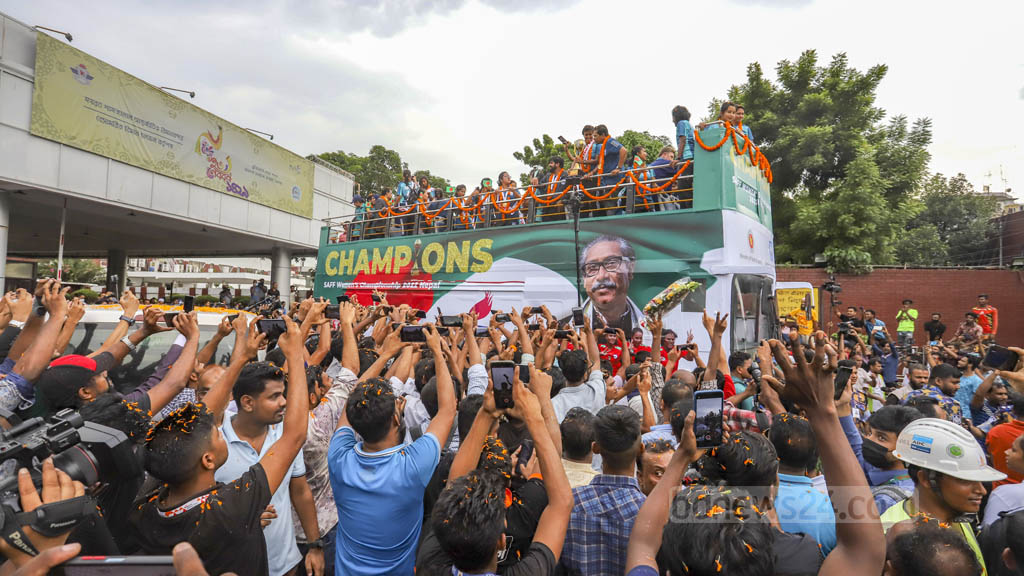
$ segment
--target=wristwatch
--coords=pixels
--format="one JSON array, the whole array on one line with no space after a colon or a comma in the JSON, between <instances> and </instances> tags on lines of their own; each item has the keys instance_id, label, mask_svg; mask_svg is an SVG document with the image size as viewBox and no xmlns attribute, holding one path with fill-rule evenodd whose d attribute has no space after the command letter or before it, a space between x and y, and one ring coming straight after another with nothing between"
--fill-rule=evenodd
<instances>
[{"instance_id":1,"label":"wristwatch","mask_svg":"<svg viewBox=\"0 0 1024 576\"><path fill-rule=\"evenodd\" d=\"M119 318L120 321L123 321L127 323L129 327L133 326L136 322L135 318L130 318L122 314Z\"/></svg>"},{"instance_id":2,"label":"wristwatch","mask_svg":"<svg viewBox=\"0 0 1024 576\"><path fill-rule=\"evenodd\" d=\"M120 339L120 342L127 346L130 352L133 353L137 350L137 346L131 341L129 336L125 336Z\"/></svg>"},{"instance_id":3,"label":"wristwatch","mask_svg":"<svg viewBox=\"0 0 1024 576\"><path fill-rule=\"evenodd\" d=\"M16 320L11 320L9 321L9 325L16 327L20 329L24 327L25 323L24 321Z\"/></svg>"},{"instance_id":4,"label":"wristwatch","mask_svg":"<svg viewBox=\"0 0 1024 576\"><path fill-rule=\"evenodd\" d=\"M322 550L324 546L322 538L307 543L307 547L310 549L320 549Z\"/></svg>"}]
</instances>

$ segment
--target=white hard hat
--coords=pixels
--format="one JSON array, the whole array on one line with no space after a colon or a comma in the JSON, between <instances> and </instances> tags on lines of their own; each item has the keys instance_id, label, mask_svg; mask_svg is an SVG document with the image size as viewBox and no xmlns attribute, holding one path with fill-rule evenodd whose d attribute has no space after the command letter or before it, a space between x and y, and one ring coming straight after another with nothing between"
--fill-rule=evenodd
<instances>
[{"instance_id":1,"label":"white hard hat","mask_svg":"<svg viewBox=\"0 0 1024 576\"><path fill-rule=\"evenodd\" d=\"M931 418L923 418L911 422L900 432L893 455L904 463L935 471L964 480L986 482L1004 480L1007 475L987 465L984 451L971 434L960 426L946 420Z\"/></svg>"}]
</instances>

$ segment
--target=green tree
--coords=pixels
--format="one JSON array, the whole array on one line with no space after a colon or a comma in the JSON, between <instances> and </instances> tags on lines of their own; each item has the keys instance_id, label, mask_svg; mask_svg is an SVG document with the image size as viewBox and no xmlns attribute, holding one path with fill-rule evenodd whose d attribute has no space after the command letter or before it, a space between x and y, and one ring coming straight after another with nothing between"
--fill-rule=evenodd
<instances>
[{"instance_id":1,"label":"green tree","mask_svg":"<svg viewBox=\"0 0 1024 576\"><path fill-rule=\"evenodd\" d=\"M939 235L937 228L930 222L904 230L899 236L896 245L896 261L899 263L923 266L938 266L947 264L949 260L948 247Z\"/></svg>"},{"instance_id":2,"label":"green tree","mask_svg":"<svg viewBox=\"0 0 1024 576\"><path fill-rule=\"evenodd\" d=\"M912 250L910 245L900 255L903 262L918 265L942 264L951 265L979 265L992 263L990 243L996 232L996 226L992 219L997 216L998 204L992 197L978 194L962 173L948 179L940 174L934 174L924 182L916 199L923 207L916 217L907 223L904 235L911 235L916 238L927 236L944 248L945 253L942 258Z\"/></svg>"},{"instance_id":3,"label":"green tree","mask_svg":"<svg viewBox=\"0 0 1024 576\"><path fill-rule=\"evenodd\" d=\"M807 225L797 220L811 217L813 211L856 218L862 203L866 213L886 207L887 212L881 221L854 225L875 229L874 235L888 230L893 235L904 226L889 217L907 217L915 211L910 195L922 182L928 162L927 147L931 140L930 120L916 120L910 129L906 117L896 116L883 125L885 113L875 105L877 87L887 72L886 65L876 65L863 72L850 66L846 54L836 54L828 64L820 67L816 51L803 52L796 61L782 60L776 67L777 82L767 79L759 62L748 65L746 83L730 88L729 99L745 105L746 118L763 153L771 163L773 175L772 198L777 260L782 261L809 262L814 253L835 254L839 261L829 263L836 269L864 269L872 264L889 263L895 256L895 238L851 237L825 247L802 244L809 238ZM845 184L855 162L859 163L856 183ZM862 190L867 194L863 199L849 194L849 190ZM829 206L842 197L850 206ZM826 219L813 218L820 225L830 222ZM877 188L865 189L866 182Z\"/></svg>"},{"instance_id":4,"label":"green tree","mask_svg":"<svg viewBox=\"0 0 1024 576\"><path fill-rule=\"evenodd\" d=\"M401 179L402 170L408 167L403 162L398 152L389 149L381 145L374 145L370 149L366 157L342 151L321 153L317 155L321 159L331 163L352 174L362 190L366 192L379 192L386 188L394 188Z\"/></svg>"},{"instance_id":5,"label":"green tree","mask_svg":"<svg viewBox=\"0 0 1024 576\"><path fill-rule=\"evenodd\" d=\"M790 233L793 243L790 253L799 261L809 261L818 253L824 254L830 271L868 272L873 264L885 264L894 261L897 234L918 207L913 202L903 202L893 209L883 194L883 179L873 157L873 150L863 143L858 152L848 164L845 176L815 198L810 195L802 195L796 199L796 216Z\"/></svg>"},{"instance_id":6,"label":"green tree","mask_svg":"<svg viewBox=\"0 0 1024 576\"><path fill-rule=\"evenodd\" d=\"M105 282L106 273L104 268L94 260L88 259L74 259L64 258L61 277L62 281L69 282L97 284L101 284ZM40 277L57 277L57 259L52 259L39 262L37 270Z\"/></svg>"},{"instance_id":7,"label":"green tree","mask_svg":"<svg viewBox=\"0 0 1024 576\"><path fill-rule=\"evenodd\" d=\"M401 181L403 169L408 168L402 161L399 153L382 145L373 145L369 151L362 170L360 184L364 189L373 192L382 192L386 188L394 188Z\"/></svg>"},{"instance_id":8,"label":"green tree","mask_svg":"<svg viewBox=\"0 0 1024 576\"><path fill-rule=\"evenodd\" d=\"M512 154L515 159L532 168L530 172L539 173L545 172L551 159L555 157L562 157L565 163L565 167L569 168L569 159L562 144L555 141L549 134L544 134L539 138L534 138L531 145L524 146L522 151L516 151ZM529 185L530 173L520 173L520 184Z\"/></svg>"},{"instance_id":9,"label":"green tree","mask_svg":"<svg viewBox=\"0 0 1024 576\"><path fill-rule=\"evenodd\" d=\"M912 128L908 128L908 122L905 116L899 115L890 119L887 124L877 127L867 136L875 151L875 161L884 180L884 194L890 203L897 204L915 194L924 181L930 156L928 147L932 139L931 120L927 118L916 119Z\"/></svg>"},{"instance_id":10,"label":"green tree","mask_svg":"<svg viewBox=\"0 0 1024 576\"><path fill-rule=\"evenodd\" d=\"M413 175L416 181L419 182L422 177L426 177L431 187L435 188L439 188L443 191L450 184L448 179L438 176L432 175L429 170L417 170Z\"/></svg>"},{"instance_id":11,"label":"green tree","mask_svg":"<svg viewBox=\"0 0 1024 576\"><path fill-rule=\"evenodd\" d=\"M653 161L664 146L674 145L668 137L659 135L653 135L646 131L640 132L629 130L625 130L622 135L615 138L627 149L627 153L631 152L634 146L640 145L646 149L648 156L648 161Z\"/></svg>"}]
</instances>

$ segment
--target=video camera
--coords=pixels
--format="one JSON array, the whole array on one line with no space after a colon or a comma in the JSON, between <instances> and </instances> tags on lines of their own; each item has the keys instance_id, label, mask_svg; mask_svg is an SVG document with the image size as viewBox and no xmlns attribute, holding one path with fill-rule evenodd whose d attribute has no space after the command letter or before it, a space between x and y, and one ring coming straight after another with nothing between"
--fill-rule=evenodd
<instances>
[{"instance_id":1,"label":"video camera","mask_svg":"<svg viewBox=\"0 0 1024 576\"><path fill-rule=\"evenodd\" d=\"M100 482L107 483L119 478L135 477L142 474L142 466L128 437L118 430L83 420L80 414L70 409L59 411L49 422L39 417L22 421L8 411L0 410L0 416L13 426L6 430L0 429L0 467L10 466L9 461L13 461L15 466L29 468L34 485L41 488L41 462L52 455L55 467L88 487ZM0 480L0 504L7 505L18 511L20 507L16 473Z\"/></svg>"}]
</instances>

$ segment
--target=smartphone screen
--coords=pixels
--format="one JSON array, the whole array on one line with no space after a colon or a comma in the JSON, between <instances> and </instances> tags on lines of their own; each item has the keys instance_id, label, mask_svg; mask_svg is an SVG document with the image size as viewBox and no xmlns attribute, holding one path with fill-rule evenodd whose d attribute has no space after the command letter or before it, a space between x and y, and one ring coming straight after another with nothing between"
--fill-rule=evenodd
<instances>
[{"instance_id":1,"label":"smartphone screen","mask_svg":"<svg viewBox=\"0 0 1024 576\"><path fill-rule=\"evenodd\" d=\"M698 448L706 448L720 445L723 437L723 419L724 397L722 390L699 390L694 393L694 405L695 415L694 430Z\"/></svg>"},{"instance_id":2,"label":"smartphone screen","mask_svg":"<svg viewBox=\"0 0 1024 576\"><path fill-rule=\"evenodd\" d=\"M834 388L834 400L839 400L843 393L853 373L853 366L839 366L835 375Z\"/></svg>"},{"instance_id":3,"label":"smartphone screen","mask_svg":"<svg viewBox=\"0 0 1024 576\"><path fill-rule=\"evenodd\" d=\"M527 328L530 331L536 331L541 329L541 325L538 323L532 323L534 324L529 324Z\"/></svg>"},{"instance_id":4,"label":"smartphone screen","mask_svg":"<svg viewBox=\"0 0 1024 576\"><path fill-rule=\"evenodd\" d=\"M233 322L238 318L239 314L231 314L233 315L229 315L226 317L229 322Z\"/></svg>"},{"instance_id":5,"label":"smartphone screen","mask_svg":"<svg viewBox=\"0 0 1024 576\"><path fill-rule=\"evenodd\" d=\"M422 310L416 310L415 315L416 318L421 319L425 319L426 317L426 312Z\"/></svg>"},{"instance_id":6,"label":"smartphone screen","mask_svg":"<svg viewBox=\"0 0 1024 576\"><path fill-rule=\"evenodd\" d=\"M462 327L462 318L459 316L442 315L440 318L440 322L441 326L448 327Z\"/></svg>"},{"instance_id":7,"label":"smartphone screen","mask_svg":"<svg viewBox=\"0 0 1024 576\"><path fill-rule=\"evenodd\" d=\"M287 329L284 319L260 319L257 323L257 328L260 333L266 334L268 340L272 340L277 338L287 330Z\"/></svg>"},{"instance_id":8,"label":"smartphone screen","mask_svg":"<svg viewBox=\"0 0 1024 576\"><path fill-rule=\"evenodd\" d=\"M521 383L526 384L530 384L530 372L528 364L519 364L519 379Z\"/></svg>"},{"instance_id":9,"label":"smartphone screen","mask_svg":"<svg viewBox=\"0 0 1024 576\"><path fill-rule=\"evenodd\" d=\"M994 370L998 370L1011 371L1015 369L1019 359L1018 354L1003 346L993 344L989 348L982 362L983 365Z\"/></svg>"},{"instance_id":10,"label":"smartphone screen","mask_svg":"<svg viewBox=\"0 0 1024 576\"><path fill-rule=\"evenodd\" d=\"M403 342L426 342L426 334L423 326L412 325L410 326L402 326L400 334L400 340Z\"/></svg>"},{"instance_id":11,"label":"smartphone screen","mask_svg":"<svg viewBox=\"0 0 1024 576\"><path fill-rule=\"evenodd\" d=\"M515 407L512 394L512 388L515 376L516 365L511 361L492 361L490 371L496 407L500 409Z\"/></svg>"},{"instance_id":12,"label":"smartphone screen","mask_svg":"<svg viewBox=\"0 0 1024 576\"><path fill-rule=\"evenodd\" d=\"M167 326L173 326L173 321L174 317L180 313L178 312L164 312L164 320Z\"/></svg>"},{"instance_id":13,"label":"smartphone screen","mask_svg":"<svg viewBox=\"0 0 1024 576\"><path fill-rule=\"evenodd\" d=\"M534 450L534 445L531 439L526 438L522 440L521 447L517 462L519 466L526 466L533 454Z\"/></svg>"},{"instance_id":14,"label":"smartphone screen","mask_svg":"<svg viewBox=\"0 0 1024 576\"><path fill-rule=\"evenodd\" d=\"M501 323L506 323L511 321L511 318L509 314L496 314L495 317L495 321Z\"/></svg>"},{"instance_id":15,"label":"smartphone screen","mask_svg":"<svg viewBox=\"0 0 1024 576\"><path fill-rule=\"evenodd\" d=\"M476 328L474 333L475 337L480 338L485 337L489 337L490 334L488 328L480 326Z\"/></svg>"},{"instance_id":16,"label":"smartphone screen","mask_svg":"<svg viewBox=\"0 0 1024 576\"><path fill-rule=\"evenodd\" d=\"M565 339L569 337L570 331L566 330L556 330L554 334L554 338L557 339Z\"/></svg>"},{"instance_id":17,"label":"smartphone screen","mask_svg":"<svg viewBox=\"0 0 1024 576\"><path fill-rule=\"evenodd\" d=\"M194 296L183 296L183 309L185 313L193 312L194 308Z\"/></svg>"},{"instance_id":18,"label":"smartphone screen","mask_svg":"<svg viewBox=\"0 0 1024 576\"><path fill-rule=\"evenodd\" d=\"M573 322L574 326L581 327L584 325L584 316L583 309L578 307L572 308L572 314Z\"/></svg>"},{"instance_id":19,"label":"smartphone screen","mask_svg":"<svg viewBox=\"0 0 1024 576\"><path fill-rule=\"evenodd\" d=\"M349 302L351 298L347 295L340 295L336 297L336 300L339 305L340 304L344 302Z\"/></svg>"},{"instance_id":20,"label":"smartphone screen","mask_svg":"<svg viewBox=\"0 0 1024 576\"><path fill-rule=\"evenodd\" d=\"M328 319L340 319L340 306L336 305L328 305L324 311L324 317Z\"/></svg>"},{"instance_id":21,"label":"smartphone screen","mask_svg":"<svg viewBox=\"0 0 1024 576\"><path fill-rule=\"evenodd\" d=\"M373 294L371 297L373 302L379 303L381 300L380 296L376 294Z\"/></svg>"},{"instance_id":22,"label":"smartphone screen","mask_svg":"<svg viewBox=\"0 0 1024 576\"><path fill-rule=\"evenodd\" d=\"M176 575L171 556L87 556L75 558L53 569L51 573L60 576L99 576L103 575L142 576L172 576Z\"/></svg>"}]
</instances>

